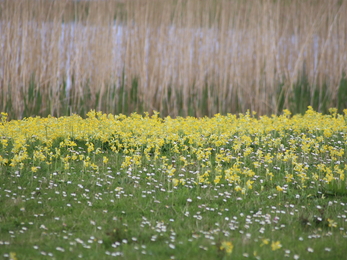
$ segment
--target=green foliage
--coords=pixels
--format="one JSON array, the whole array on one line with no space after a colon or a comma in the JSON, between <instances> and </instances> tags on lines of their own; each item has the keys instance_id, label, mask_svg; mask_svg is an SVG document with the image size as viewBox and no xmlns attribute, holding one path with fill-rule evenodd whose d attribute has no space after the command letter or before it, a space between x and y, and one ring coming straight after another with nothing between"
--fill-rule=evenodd
<instances>
[{"instance_id":1,"label":"green foliage","mask_svg":"<svg viewBox=\"0 0 347 260\"><path fill-rule=\"evenodd\" d=\"M289 116L289 110L281 116L254 118L249 113L238 117L232 115L198 119L190 118L162 119L157 116L111 116L90 111L86 120L76 116L57 118L31 118L8 122L5 114L1 114L0 166L0 256L5 259L111 259L115 257L130 259L239 259L246 257L257 259L342 259L345 254L347 195L345 173L346 149L345 145L346 137L344 118L336 109L329 109L331 115L322 115L309 108L304 115ZM117 126L117 132L110 128Z\"/></svg>"}]
</instances>

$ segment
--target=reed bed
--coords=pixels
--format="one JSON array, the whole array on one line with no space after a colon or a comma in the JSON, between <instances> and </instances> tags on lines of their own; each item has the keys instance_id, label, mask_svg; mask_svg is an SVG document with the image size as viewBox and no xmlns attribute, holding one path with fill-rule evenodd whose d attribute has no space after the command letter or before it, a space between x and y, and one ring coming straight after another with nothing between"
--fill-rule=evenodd
<instances>
[{"instance_id":1,"label":"reed bed","mask_svg":"<svg viewBox=\"0 0 347 260\"><path fill-rule=\"evenodd\" d=\"M33 115L53 115L57 116L74 113L85 115L91 108L109 113L122 113L159 111L163 116L197 116L254 111L260 114L277 114L286 108L295 113L306 111L308 104L321 113L335 106L340 111L347 107L347 16L347 4L345 0L318 1L308 0L276 1L264 0L228 1L224 0L204 1L195 0L185 1L178 0L82 1L5 0L0 2L0 110L9 113L12 118L21 118Z\"/></svg>"}]
</instances>

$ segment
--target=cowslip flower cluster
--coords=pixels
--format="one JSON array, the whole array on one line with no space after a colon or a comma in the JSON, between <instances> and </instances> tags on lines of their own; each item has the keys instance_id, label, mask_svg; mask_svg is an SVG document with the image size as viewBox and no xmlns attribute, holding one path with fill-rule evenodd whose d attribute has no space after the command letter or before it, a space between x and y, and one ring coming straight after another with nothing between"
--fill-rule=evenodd
<instances>
[{"instance_id":1,"label":"cowslip flower cluster","mask_svg":"<svg viewBox=\"0 0 347 260\"><path fill-rule=\"evenodd\" d=\"M279 116L262 116L255 118L253 114L228 115L224 116L218 114L211 118L169 118L160 118L158 114L141 116L135 113L130 116L105 114L100 112L90 111L85 119L75 115L67 117L28 118L7 122L5 113L2 113L0 128L1 143L0 166L16 169L28 168L33 174L41 168L51 169L60 164L67 172L76 162L82 162L84 167L89 170L98 171L107 164L109 159L104 155L101 163L95 160L95 156L105 152L124 155L121 165L121 169L140 168L144 160L157 162L166 173L168 180L175 187L186 186L190 183L197 185L212 185L229 184L236 193L245 194L255 188L261 190L264 181L274 183L277 192L282 193L293 187L304 190L312 181L319 185L345 181L345 172L347 168L342 162L347 138L346 131L346 116L338 115L334 109L331 115L323 115L314 111L310 106L305 114L290 117L290 112L286 110Z\"/></svg>"}]
</instances>

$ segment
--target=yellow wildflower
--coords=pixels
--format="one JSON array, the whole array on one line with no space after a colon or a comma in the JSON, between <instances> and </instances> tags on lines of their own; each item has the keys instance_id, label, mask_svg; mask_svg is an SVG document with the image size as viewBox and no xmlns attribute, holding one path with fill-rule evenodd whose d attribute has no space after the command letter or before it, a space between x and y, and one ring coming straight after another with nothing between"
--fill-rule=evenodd
<instances>
[{"instance_id":1,"label":"yellow wildflower","mask_svg":"<svg viewBox=\"0 0 347 260\"><path fill-rule=\"evenodd\" d=\"M261 246L263 246L269 244L269 239L264 238L263 240L262 238L262 242Z\"/></svg>"},{"instance_id":2,"label":"yellow wildflower","mask_svg":"<svg viewBox=\"0 0 347 260\"><path fill-rule=\"evenodd\" d=\"M220 250L224 250L227 254L231 254L234 246L233 246L232 242L227 241L223 241L220 247Z\"/></svg>"},{"instance_id":3,"label":"yellow wildflower","mask_svg":"<svg viewBox=\"0 0 347 260\"><path fill-rule=\"evenodd\" d=\"M327 220L328 222L328 226L331 227L336 228L337 226L337 222L336 222L333 220L328 218Z\"/></svg>"},{"instance_id":4,"label":"yellow wildflower","mask_svg":"<svg viewBox=\"0 0 347 260\"><path fill-rule=\"evenodd\" d=\"M277 241L275 242L276 241L272 242L271 247L273 251L277 250L282 247L282 246L280 242L281 241Z\"/></svg>"},{"instance_id":5,"label":"yellow wildflower","mask_svg":"<svg viewBox=\"0 0 347 260\"><path fill-rule=\"evenodd\" d=\"M175 178L172 179L173 186L175 186L175 187L179 184L179 180Z\"/></svg>"},{"instance_id":6,"label":"yellow wildflower","mask_svg":"<svg viewBox=\"0 0 347 260\"><path fill-rule=\"evenodd\" d=\"M276 187L277 191L282 192L284 189L281 187L277 185Z\"/></svg>"}]
</instances>

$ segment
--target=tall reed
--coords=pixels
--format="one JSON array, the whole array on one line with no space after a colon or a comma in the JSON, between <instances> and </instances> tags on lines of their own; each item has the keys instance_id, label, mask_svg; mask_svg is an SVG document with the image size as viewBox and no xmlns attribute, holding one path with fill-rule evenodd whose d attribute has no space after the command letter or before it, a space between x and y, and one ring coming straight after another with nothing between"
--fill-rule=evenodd
<instances>
[{"instance_id":1,"label":"tall reed","mask_svg":"<svg viewBox=\"0 0 347 260\"><path fill-rule=\"evenodd\" d=\"M20 118L32 115L61 115L73 113L84 114L91 109L114 113L126 113L158 110L163 115L189 115L200 116L227 113L244 112L248 109L263 114L279 113L284 107L296 112L304 111L309 104L322 113L329 107L337 107L341 110L347 107L347 5L346 0L317 1L251 0L240 1L236 0L171 0L85 1L5 0L0 2L0 110L9 112L12 117Z\"/></svg>"}]
</instances>

